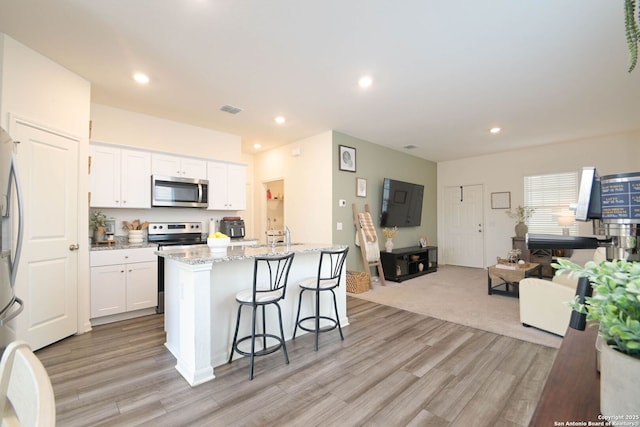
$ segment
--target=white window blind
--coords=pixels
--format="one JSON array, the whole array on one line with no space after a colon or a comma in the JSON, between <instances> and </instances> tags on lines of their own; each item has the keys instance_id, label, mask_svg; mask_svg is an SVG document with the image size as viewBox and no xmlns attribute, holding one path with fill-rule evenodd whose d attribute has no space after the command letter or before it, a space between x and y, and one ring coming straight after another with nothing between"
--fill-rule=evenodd
<instances>
[{"instance_id":1,"label":"white window blind","mask_svg":"<svg viewBox=\"0 0 640 427\"><path fill-rule=\"evenodd\" d=\"M524 200L525 206L535 209L528 222L528 232L538 234L562 234L564 226L559 224L559 218L569 214L573 216L574 212L569 210L569 205L577 203L578 187L578 173L574 172L534 176L528 176L524 178ZM574 220L573 225L568 226L571 235L577 235L577 226Z\"/></svg>"}]
</instances>

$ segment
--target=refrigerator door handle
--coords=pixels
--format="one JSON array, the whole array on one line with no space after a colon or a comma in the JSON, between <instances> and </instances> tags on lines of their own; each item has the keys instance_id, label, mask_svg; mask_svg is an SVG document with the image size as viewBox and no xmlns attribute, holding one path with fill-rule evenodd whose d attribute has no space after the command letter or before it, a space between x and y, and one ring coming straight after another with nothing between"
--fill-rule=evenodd
<instances>
[{"instance_id":1,"label":"refrigerator door handle","mask_svg":"<svg viewBox=\"0 0 640 427\"><path fill-rule=\"evenodd\" d=\"M13 152L11 154L10 170L9 191L8 200L10 203L11 197L11 179L15 183L18 212L18 222L17 239L15 252L13 252L14 256L10 260L10 283L12 288L14 289L20 257L23 240L23 225L24 213L23 200L19 175L17 169L17 161Z\"/></svg>"},{"instance_id":2,"label":"refrigerator door handle","mask_svg":"<svg viewBox=\"0 0 640 427\"><path fill-rule=\"evenodd\" d=\"M4 312L0 314L0 327L4 326L4 325L10 321L23 311L24 305L23 301L19 297L15 297L14 301ZM10 307L16 304L19 304L19 308L10 313Z\"/></svg>"}]
</instances>

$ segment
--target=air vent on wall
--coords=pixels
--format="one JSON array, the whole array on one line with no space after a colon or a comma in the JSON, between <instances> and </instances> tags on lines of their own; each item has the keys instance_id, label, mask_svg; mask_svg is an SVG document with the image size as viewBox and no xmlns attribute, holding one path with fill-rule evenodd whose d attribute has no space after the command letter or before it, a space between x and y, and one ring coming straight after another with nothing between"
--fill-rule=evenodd
<instances>
[{"instance_id":1,"label":"air vent on wall","mask_svg":"<svg viewBox=\"0 0 640 427\"><path fill-rule=\"evenodd\" d=\"M236 114L242 111L242 109L237 107L232 106L227 104L228 105L224 105L219 109L222 111L232 114Z\"/></svg>"},{"instance_id":2,"label":"air vent on wall","mask_svg":"<svg viewBox=\"0 0 640 427\"><path fill-rule=\"evenodd\" d=\"M413 144L409 144L402 147L405 149L413 149L417 148L417 146Z\"/></svg>"}]
</instances>

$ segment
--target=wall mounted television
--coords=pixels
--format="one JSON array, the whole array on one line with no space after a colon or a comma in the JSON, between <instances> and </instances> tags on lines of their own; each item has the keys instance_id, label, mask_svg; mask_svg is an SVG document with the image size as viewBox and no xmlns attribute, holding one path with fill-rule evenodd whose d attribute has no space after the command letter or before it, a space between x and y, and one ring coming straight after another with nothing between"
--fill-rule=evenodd
<instances>
[{"instance_id":1,"label":"wall mounted television","mask_svg":"<svg viewBox=\"0 0 640 427\"><path fill-rule=\"evenodd\" d=\"M382 190L382 199L380 221L382 227L404 227L421 226L421 221L424 190L423 185L394 180L389 178L384 178Z\"/></svg>"}]
</instances>

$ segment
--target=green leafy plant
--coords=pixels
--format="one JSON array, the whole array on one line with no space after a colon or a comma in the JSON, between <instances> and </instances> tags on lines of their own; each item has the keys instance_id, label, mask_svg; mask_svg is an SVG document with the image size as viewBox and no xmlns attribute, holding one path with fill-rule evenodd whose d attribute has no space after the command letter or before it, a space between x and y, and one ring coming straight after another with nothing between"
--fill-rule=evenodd
<instances>
[{"instance_id":1,"label":"green leafy plant","mask_svg":"<svg viewBox=\"0 0 640 427\"><path fill-rule=\"evenodd\" d=\"M598 321L601 336L606 343L619 351L635 358L640 358L640 263L620 260L612 261L604 261L599 264L590 261L583 267L564 259L558 259L558 263L551 265L560 271L589 278L593 291L593 296L585 298L585 303L581 305L577 296L573 301L568 303L575 311L587 314L587 321Z\"/></svg>"},{"instance_id":2,"label":"green leafy plant","mask_svg":"<svg viewBox=\"0 0 640 427\"><path fill-rule=\"evenodd\" d=\"M638 57L638 47L640 43L640 27L638 23L640 20L640 6L638 8L638 14L636 17L636 1L640 4L640 0L629 0L625 0L625 30L628 48L629 50L629 72L633 71L637 63Z\"/></svg>"},{"instance_id":3,"label":"green leafy plant","mask_svg":"<svg viewBox=\"0 0 640 427\"><path fill-rule=\"evenodd\" d=\"M106 227L106 220L107 218L105 214L100 211L91 211L89 219L89 223L92 229L96 229L99 227Z\"/></svg>"}]
</instances>

